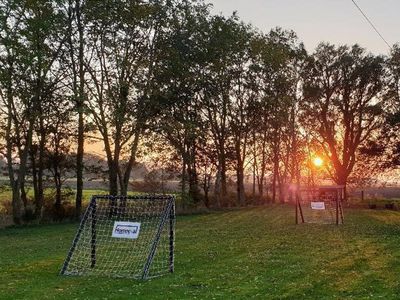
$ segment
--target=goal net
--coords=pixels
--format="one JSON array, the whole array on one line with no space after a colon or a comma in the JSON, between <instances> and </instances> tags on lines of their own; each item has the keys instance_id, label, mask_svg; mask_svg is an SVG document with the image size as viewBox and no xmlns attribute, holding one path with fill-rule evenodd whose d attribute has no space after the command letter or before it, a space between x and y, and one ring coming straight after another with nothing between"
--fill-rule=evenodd
<instances>
[{"instance_id":1,"label":"goal net","mask_svg":"<svg viewBox=\"0 0 400 300\"><path fill-rule=\"evenodd\" d=\"M300 222L305 223L332 224L340 224L344 221L342 205L342 200L343 186L329 186L327 187L320 187L312 189L306 189L298 192L296 203L296 223Z\"/></svg>"},{"instance_id":2,"label":"goal net","mask_svg":"<svg viewBox=\"0 0 400 300\"><path fill-rule=\"evenodd\" d=\"M302 204L302 208L305 222L310 223L332 224L335 223L336 211L336 205L334 201L330 201L325 199L313 199L313 200Z\"/></svg>"},{"instance_id":3,"label":"goal net","mask_svg":"<svg viewBox=\"0 0 400 300\"><path fill-rule=\"evenodd\" d=\"M175 201L173 196L147 195L139 196L93 196L81 222L61 271L62 275L93 275L145 279L159 276L174 271L174 238L175 216Z\"/></svg>"}]
</instances>

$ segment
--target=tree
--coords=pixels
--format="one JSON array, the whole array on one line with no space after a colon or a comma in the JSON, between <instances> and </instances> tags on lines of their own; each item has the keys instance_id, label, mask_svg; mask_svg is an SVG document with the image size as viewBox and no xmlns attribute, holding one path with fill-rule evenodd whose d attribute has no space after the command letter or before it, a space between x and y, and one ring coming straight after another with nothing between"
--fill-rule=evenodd
<instances>
[{"instance_id":1,"label":"tree","mask_svg":"<svg viewBox=\"0 0 400 300\"><path fill-rule=\"evenodd\" d=\"M103 139L109 170L109 186L110 194L117 195L119 190L122 195L126 195L131 171L135 160L140 137L144 130L148 120L152 115L154 107L151 101L150 92L156 55L155 42L162 27L164 7L159 1L140 2L132 1L123 1L119 2L111 1L88 1L87 6L87 16L88 22L87 43L89 54L86 58L85 65L90 78L87 87L90 98L88 104L92 119ZM126 164L120 164L124 157Z\"/></svg>"},{"instance_id":2,"label":"tree","mask_svg":"<svg viewBox=\"0 0 400 300\"><path fill-rule=\"evenodd\" d=\"M28 157L34 137L34 132L39 128L39 157L43 158L44 146L43 126L44 118L43 114L44 104L53 91L55 82L59 82L59 76L54 73L55 67L55 62L62 52L63 37L61 33L62 13L57 3L50 1L5 1L1 6L1 55L2 73L0 82L2 91L1 95L6 111L7 124L5 132L6 144L6 154L8 165L8 173L13 192L13 214L15 223L20 224L23 213L21 199L26 206L25 191L25 180ZM36 216L40 211L43 197L42 186L36 195ZM42 158L38 165L40 173L43 169ZM41 172L38 178L40 187L42 176ZM18 163L15 162L18 156Z\"/></svg>"},{"instance_id":3,"label":"tree","mask_svg":"<svg viewBox=\"0 0 400 300\"><path fill-rule=\"evenodd\" d=\"M85 35L85 27L84 10L87 1L83 0L68 0L68 43L70 58L69 64L72 72L71 76L72 82L73 101L78 115L77 142L76 169L76 217L81 216L83 183L83 171L84 167L83 163L84 149L84 142L85 126L84 122L85 100L85 78L84 57L85 45L84 41Z\"/></svg>"},{"instance_id":4,"label":"tree","mask_svg":"<svg viewBox=\"0 0 400 300\"><path fill-rule=\"evenodd\" d=\"M162 96L164 104L161 108L157 121L154 125L156 130L173 146L181 158L182 169L181 174L181 188L183 196L187 194L194 203L200 202L200 196L198 183L197 156L199 145L204 136L204 123L201 118L199 96L202 88L200 75L204 67L205 59L204 31L209 13L208 6L187 1L177 5L168 24L169 30L160 36L158 48L164 49L161 60L156 69L158 93Z\"/></svg>"},{"instance_id":5,"label":"tree","mask_svg":"<svg viewBox=\"0 0 400 300\"><path fill-rule=\"evenodd\" d=\"M400 45L394 45L386 62L387 73L386 80L387 80L386 85L387 88L385 96L388 102L389 106L387 110L387 114L386 123L384 129L384 136L388 142L386 146L387 152L391 154L388 158L389 164L387 167L392 167L400 165L400 137L398 133L400 125L400 50Z\"/></svg>"},{"instance_id":6,"label":"tree","mask_svg":"<svg viewBox=\"0 0 400 300\"><path fill-rule=\"evenodd\" d=\"M25 177L29 146L31 142L34 123L31 116L27 113L31 105L31 101L20 101L17 81L20 79L16 72L21 72L22 50L21 36L23 27L22 20L24 16L24 12L18 12L17 9L19 3L15 1L5 1L1 3L0 21L1 25L0 60L1 65L0 70L1 98L3 105L6 109L3 112L6 118L4 134L5 142L5 155L7 162L7 169L12 192L13 219L16 224L20 224L22 220L21 186ZM16 166L15 152L18 155L19 164Z\"/></svg>"},{"instance_id":7,"label":"tree","mask_svg":"<svg viewBox=\"0 0 400 300\"><path fill-rule=\"evenodd\" d=\"M254 115L252 120L253 128L254 158L255 170L257 177L259 194L263 196L268 166L272 176L272 200L276 202L278 186L281 200L284 201L285 186L299 176L298 159L298 132L296 116L298 107L298 97L299 71L305 52L304 47L298 40L294 32L276 28L267 35L260 34L253 39L251 47L251 87L256 101Z\"/></svg>"},{"instance_id":8,"label":"tree","mask_svg":"<svg viewBox=\"0 0 400 300\"><path fill-rule=\"evenodd\" d=\"M357 154L361 146L375 139L375 133L382 127L385 104L381 96L384 71L382 57L366 53L365 49L355 45L351 47L345 46L336 47L329 44L320 44L310 59L304 71L304 99L302 103L303 115L307 128L318 140L326 156L330 158L332 168L330 172L333 179L337 184L346 186L348 179L352 172L357 161Z\"/></svg>"},{"instance_id":9,"label":"tree","mask_svg":"<svg viewBox=\"0 0 400 300\"><path fill-rule=\"evenodd\" d=\"M54 205L57 212L61 209L62 191L63 182L68 176L72 169L76 168L75 162L73 161L74 157L71 153L72 143L73 139L71 139L77 129L73 127L71 102L67 99L63 100L63 96L61 94L59 100L49 116L46 119L49 123L46 129L46 145L44 159L44 163L45 169L51 172L56 192Z\"/></svg>"},{"instance_id":10,"label":"tree","mask_svg":"<svg viewBox=\"0 0 400 300\"><path fill-rule=\"evenodd\" d=\"M238 16L234 15L228 18L221 16L212 16L205 31L207 32L206 43L207 58L206 65L202 73L203 89L201 96L201 111L203 118L206 122L210 132L210 137L213 141L217 151L218 163L215 184L215 193L218 206L225 204L227 193L227 180L228 162L233 157L232 144L230 141L229 113L231 110L231 104L230 93L235 83L233 77L235 56L238 55L236 45L237 39L236 35L241 31Z\"/></svg>"},{"instance_id":11,"label":"tree","mask_svg":"<svg viewBox=\"0 0 400 300\"><path fill-rule=\"evenodd\" d=\"M220 206L218 203L212 203L210 195L212 185L212 181L213 177L216 173L218 164L217 154L215 148L207 139L203 139L201 142L197 152L197 164L199 175L198 173L199 179L199 184L203 190L204 196L204 205L208 208L214 205Z\"/></svg>"},{"instance_id":12,"label":"tree","mask_svg":"<svg viewBox=\"0 0 400 300\"><path fill-rule=\"evenodd\" d=\"M27 98L32 96L34 121L34 131L32 143L37 144L37 153L38 157L37 168L37 187L35 190L35 214L36 218L40 218L44 199L44 185L43 180L45 167L44 163L46 148L45 149L48 129L51 125L47 117L52 114L53 102L58 100L55 96L55 94L62 84L62 80L65 76L63 68L63 59L67 35L64 33L65 13L61 4L53 1L28 1L24 3L27 14L26 25L24 33L26 39L24 44L26 52L24 56L26 69L24 74L25 88Z\"/></svg>"},{"instance_id":13,"label":"tree","mask_svg":"<svg viewBox=\"0 0 400 300\"><path fill-rule=\"evenodd\" d=\"M244 185L245 169L245 165L249 150L248 145L255 114L257 110L256 103L254 95L249 87L251 85L248 65L250 56L250 42L252 38L252 28L243 24L237 24L233 34L235 38L232 42L232 46L230 58L230 70L232 78L232 85L229 93L231 105L228 114L228 121L233 143L236 177L237 201L238 206L245 206L245 189Z\"/></svg>"}]
</instances>

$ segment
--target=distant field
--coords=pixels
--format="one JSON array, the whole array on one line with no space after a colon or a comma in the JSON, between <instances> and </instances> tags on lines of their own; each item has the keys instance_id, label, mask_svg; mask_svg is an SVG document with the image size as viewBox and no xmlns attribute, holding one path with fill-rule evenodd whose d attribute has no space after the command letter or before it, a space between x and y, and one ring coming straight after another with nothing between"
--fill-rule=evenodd
<instances>
[{"instance_id":1,"label":"distant field","mask_svg":"<svg viewBox=\"0 0 400 300\"><path fill-rule=\"evenodd\" d=\"M4 224L2 223L8 224L9 221L2 221L2 217L3 219L7 213L7 211L6 207L7 207L9 212L11 210L11 206L12 194L10 190L6 190L8 191L0 191L0 229ZM83 190L83 200L84 204L89 202L90 198L92 195L96 195L107 194L108 192L104 190ZM45 194L45 198L52 199L52 197L50 196L52 192L46 189ZM27 193L28 197L32 199L33 197L33 190L29 188ZM72 203L74 200L74 196L72 196L71 199Z\"/></svg>"},{"instance_id":2,"label":"distant field","mask_svg":"<svg viewBox=\"0 0 400 300\"><path fill-rule=\"evenodd\" d=\"M84 201L88 201L92 195L108 194L107 193L109 192L105 190L95 189L86 189L84 190L83 191L83 197ZM12 197L12 194L10 190L6 191L4 191L0 192L0 203L3 201L11 201ZM28 194L27 192L28 197L33 197L33 191L32 189L28 189ZM51 193L48 191L44 192L47 193Z\"/></svg>"},{"instance_id":3,"label":"distant field","mask_svg":"<svg viewBox=\"0 0 400 300\"><path fill-rule=\"evenodd\" d=\"M293 208L284 206L270 206L264 207L182 217L178 217L176 237L176 272L172 275L148 281L86 277L61 277L58 273L76 230L77 224L44 225L31 227L0 229L0 299L250 299L399 299L400 285L398 278L400 271L400 211L346 210L346 224L342 226L307 224L297 226L293 224Z\"/></svg>"},{"instance_id":4,"label":"distant field","mask_svg":"<svg viewBox=\"0 0 400 300\"><path fill-rule=\"evenodd\" d=\"M361 190L365 191L364 192L364 197L367 199L396 199L400 200L400 187L367 187L362 189L360 188L354 189L350 191L350 195L356 197L361 197Z\"/></svg>"}]
</instances>

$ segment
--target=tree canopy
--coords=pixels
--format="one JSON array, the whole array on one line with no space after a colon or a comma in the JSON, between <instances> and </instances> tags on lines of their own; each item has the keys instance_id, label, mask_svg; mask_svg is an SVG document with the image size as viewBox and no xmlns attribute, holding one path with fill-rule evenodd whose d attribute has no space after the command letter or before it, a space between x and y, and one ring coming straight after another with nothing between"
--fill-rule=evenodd
<instances>
[{"instance_id":1,"label":"tree canopy","mask_svg":"<svg viewBox=\"0 0 400 300\"><path fill-rule=\"evenodd\" d=\"M16 223L21 223L24 216L30 209L39 220L43 209L44 188L51 185L58 190L54 204L57 209L61 204L62 174L74 169L77 181L76 216L81 215L85 145L92 136L102 141L107 165L107 180L110 193L126 195L131 186L132 170L147 149L161 161L174 163L185 202L215 207L288 200L288 187L292 184L302 185L310 182L309 166L311 157L317 155L325 159L323 167L328 177L335 183L347 186L366 161L374 161L378 171L399 166L400 146L398 138L400 90L400 48L395 44L387 57L375 55L358 45L336 45L321 43L312 54L307 52L295 32L277 27L266 34L242 21L235 12L231 16L213 15L207 2L193 0L105 1L79 0L0 0L0 152L7 163L7 174L12 191L13 215ZM28 199L26 189L32 186L34 191L33 199Z\"/></svg>"}]
</instances>

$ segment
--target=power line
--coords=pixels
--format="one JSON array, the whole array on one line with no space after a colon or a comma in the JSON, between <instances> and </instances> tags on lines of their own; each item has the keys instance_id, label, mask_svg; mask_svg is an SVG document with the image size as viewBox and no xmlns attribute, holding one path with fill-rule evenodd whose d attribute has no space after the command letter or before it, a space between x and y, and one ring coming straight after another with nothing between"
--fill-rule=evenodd
<instances>
[{"instance_id":1,"label":"power line","mask_svg":"<svg viewBox=\"0 0 400 300\"><path fill-rule=\"evenodd\" d=\"M386 44L389 48L390 50L392 47L390 45L383 36L378 30L376 27L368 17L363 11L360 7L355 1L356 0L351 0L356 7L364 17L374 30L379 36Z\"/></svg>"}]
</instances>

